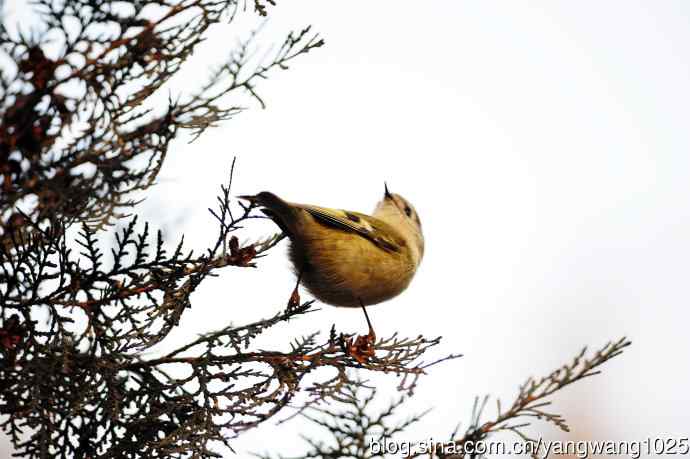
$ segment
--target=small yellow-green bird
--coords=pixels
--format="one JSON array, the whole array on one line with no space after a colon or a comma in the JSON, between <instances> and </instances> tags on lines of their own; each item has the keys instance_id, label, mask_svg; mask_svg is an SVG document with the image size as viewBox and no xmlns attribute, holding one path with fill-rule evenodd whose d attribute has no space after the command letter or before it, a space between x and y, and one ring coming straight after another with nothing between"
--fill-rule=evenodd
<instances>
[{"instance_id":1,"label":"small yellow-green bird","mask_svg":"<svg viewBox=\"0 0 690 459\"><path fill-rule=\"evenodd\" d=\"M355 212L287 202L272 193L264 191L256 195L240 197L260 207L283 231L291 241L289 255L300 283L304 285L315 298L330 305L345 307L362 307L379 303L390 299L404 291L412 279L422 259L424 251L424 240L420 218L412 205L400 195L389 192L386 185L384 196L371 215Z\"/></svg>"}]
</instances>

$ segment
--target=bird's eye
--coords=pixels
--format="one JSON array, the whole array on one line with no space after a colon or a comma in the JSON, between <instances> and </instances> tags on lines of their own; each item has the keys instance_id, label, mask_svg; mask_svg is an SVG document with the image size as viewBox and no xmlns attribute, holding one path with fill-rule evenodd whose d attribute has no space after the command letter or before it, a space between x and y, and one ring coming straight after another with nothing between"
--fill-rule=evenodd
<instances>
[{"instance_id":1,"label":"bird's eye","mask_svg":"<svg viewBox=\"0 0 690 459\"><path fill-rule=\"evenodd\" d=\"M411 217L412 213L412 211L410 207L406 205L404 211L407 217Z\"/></svg>"}]
</instances>

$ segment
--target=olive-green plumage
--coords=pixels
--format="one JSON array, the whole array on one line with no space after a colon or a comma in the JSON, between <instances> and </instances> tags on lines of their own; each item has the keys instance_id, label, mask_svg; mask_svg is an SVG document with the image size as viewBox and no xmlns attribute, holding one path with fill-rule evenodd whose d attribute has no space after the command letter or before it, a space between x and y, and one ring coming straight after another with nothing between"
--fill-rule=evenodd
<instances>
[{"instance_id":1,"label":"olive-green plumage","mask_svg":"<svg viewBox=\"0 0 690 459\"><path fill-rule=\"evenodd\" d=\"M263 192L253 196L241 196L260 206L288 236L291 242L290 257L296 273L301 276L301 282L319 301L336 306L355 307L383 302L401 293L409 285L423 256L424 242L419 218L413 207L401 196L389 193L388 189L372 216L361 213L286 202L270 192Z\"/></svg>"}]
</instances>

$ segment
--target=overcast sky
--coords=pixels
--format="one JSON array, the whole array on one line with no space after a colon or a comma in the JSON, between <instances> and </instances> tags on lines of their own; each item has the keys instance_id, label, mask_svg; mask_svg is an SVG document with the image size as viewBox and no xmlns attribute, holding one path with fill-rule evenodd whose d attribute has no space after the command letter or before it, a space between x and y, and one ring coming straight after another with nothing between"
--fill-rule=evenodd
<instances>
[{"instance_id":1,"label":"overcast sky","mask_svg":"<svg viewBox=\"0 0 690 459\"><path fill-rule=\"evenodd\" d=\"M427 252L417 276L403 295L369 310L379 335L443 335L437 354L463 352L464 358L432 369L402 416L435 407L408 437L446 439L459 420L468 420L474 396L489 393L511 402L518 385L530 375L545 375L574 356L586 343L594 348L627 334L634 346L604 367L603 374L558 393L554 406L572 425L569 436L549 426L534 431L554 438L630 440L688 435L690 371L688 366L690 273L690 4L682 1L537 1L318 2L280 2L261 33L259 44L279 43L286 32L310 24L326 39L326 46L295 61L288 71L275 74L258 88L269 107L263 111L256 106L191 143L175 142L156 187L139 210L172 238L184 232L191 246L202 248L215 238L215 228L206 208L213 205L218 186L226 181L233 155L237 157L235 195L270 190L289 200L370 212L383 193L383 181L415 204L424 225ZM264 259L260 270L228 270L201 286L173 342L230 322L239 323L271 315L284 306L294 283L283 246ZM192 90L229 51L237 29L225 26L212 29L209 40L176 85ZM365 331L361 311L327 307L281 330L273 343L317 329L326 333L334 321L341 330ZM244 435L233 444L240 454L270 446L288 455L302 451L294 435L305 427L299 420L279 427L269 425ZM242 237L256 238L274 231L268 223L249 228ZM378 378L386 402L397 381ZM241 21L244 28L257 23L247 14Z\"/></svg>"}]
</instances>

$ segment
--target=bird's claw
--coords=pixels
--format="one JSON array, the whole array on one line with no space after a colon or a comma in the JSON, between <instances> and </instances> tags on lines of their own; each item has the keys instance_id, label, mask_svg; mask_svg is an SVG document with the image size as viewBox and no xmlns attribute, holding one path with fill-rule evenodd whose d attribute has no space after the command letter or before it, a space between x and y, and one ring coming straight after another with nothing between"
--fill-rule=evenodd
<instances>
[{"instance_id":1,"label":"bird's claw","mask_svg":"<svg viewBox=\"0 0 690 459\"><path fill-rule=\"evenodd\" d=\"M369 359L375 356L375 346L376 336L372 328L367 335L361 335L357 336L353 343L352 338L347 338L345 342L346 344L346 353L355 359L358 363L363 364Z\"/></svg>"},{"instance_id":2,"label":"bird's claw","mask_svg":"<svg viewBox=\"0 0 690 459\"><path fill-rule=\"evenodd\" d=\"M298 287L296 286L291 295L288 301L287 306L287 310L290 311L299 306L301 302L300 297L298 290Z\"/></svg>"}]
</instances>

